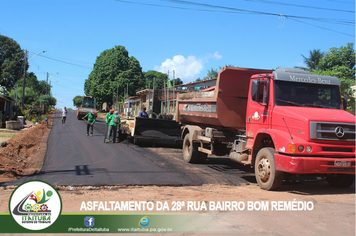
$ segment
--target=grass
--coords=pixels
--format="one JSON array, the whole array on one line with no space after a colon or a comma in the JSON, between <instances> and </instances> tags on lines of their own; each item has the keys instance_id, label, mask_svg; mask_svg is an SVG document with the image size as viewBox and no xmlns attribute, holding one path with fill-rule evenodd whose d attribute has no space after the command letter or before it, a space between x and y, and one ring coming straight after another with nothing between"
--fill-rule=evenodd
<instances>
[{"instance_id":1,"label":"grass","mask_svg":"<svg viewBox=\"0 0 356 236\"><path fill-rule=\"evenodd\" d=\"M11 133L1 132L0 135L0 137L5 138L13 138L17 136L17 134Z\"/></svg>"}]
</instances>

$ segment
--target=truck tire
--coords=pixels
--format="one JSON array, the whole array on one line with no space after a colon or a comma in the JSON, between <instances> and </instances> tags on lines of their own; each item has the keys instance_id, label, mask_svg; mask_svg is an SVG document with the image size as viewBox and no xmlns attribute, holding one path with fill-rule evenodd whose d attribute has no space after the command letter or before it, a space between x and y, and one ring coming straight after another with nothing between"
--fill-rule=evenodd
<instances>
[{"instance_id":1,"label":"truck tire","mask_svg":"<svg viewBox=\"0 0 356 236\"><path fill-rule=\"evenodd\" d=\"M327 181L331 186L341 188L345 188L350 186L354 183L355 179L355 175L345 174L337 174L333 175L327 175L326 178Z\"/></svg>"},{"instance_id":2,"label":"truck tire","mask_svg":"<svg viewBox=\"0 0 356 236\"><path fill-rule=\"evenodd\" d=\"M204 164L207 158L208 154L200 152L197 153L199 153L198 162L200 164Z\"/></svg>"},{"instance_id":3,"label":"truck tire","mask_svg":"<svg viewBox=\"0 0 356 236\"><path fill-rule=\"evenodd\" d=\"M195 143L191 140L189 135L187 135L184 137L183 144L183 155L184 161L188 162L189 163L195 164L199 162L199 153L198 148L199 144L197 143Z\"/></svg>"},{"instance_id":4,"label":"truck tire","mask_svg":"<svg viewBox=\"0 0 356 236\"><path fill-rule=\"evenodd\" d=\"M274 148L266 147L267 148L262 148L257 154L255 161L255 167L254 165L256 179L261 189L268 190L272 190L276 189L281 186L283 179L283 172L277 171L275 167L274 155L276 152Z\"/></svg>"}]
</instances>

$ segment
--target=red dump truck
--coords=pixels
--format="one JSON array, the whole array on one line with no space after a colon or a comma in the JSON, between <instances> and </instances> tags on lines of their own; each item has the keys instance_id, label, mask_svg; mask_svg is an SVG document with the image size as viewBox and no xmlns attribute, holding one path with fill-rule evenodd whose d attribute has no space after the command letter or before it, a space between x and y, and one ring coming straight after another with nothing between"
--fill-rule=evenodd
<instances>
[{"instance_id":1,"label":"red dump truck","mask_svg":"<svg viewBox=\"0 0 356 236\"><path fill-rule=\"evenodd\" d=\"M354 183L355 175L355 116L343 110L343 104L340 94L340 82L338 78L326 76L313 75L299 69L281 68L273 71L267 70L226 67L219 72L215 89L211 91L179 94L177 104L177 121L182 124L183 157L186 162L193 163L204 163L209 153L222 156L227 155L234 161L246 165L250 165L254 167L256 179L261 189L270 190L278 188L286 175L294 174L301 175L307 174L325 177L331 186L348 187Z\"/></svg>"}]
</instances>

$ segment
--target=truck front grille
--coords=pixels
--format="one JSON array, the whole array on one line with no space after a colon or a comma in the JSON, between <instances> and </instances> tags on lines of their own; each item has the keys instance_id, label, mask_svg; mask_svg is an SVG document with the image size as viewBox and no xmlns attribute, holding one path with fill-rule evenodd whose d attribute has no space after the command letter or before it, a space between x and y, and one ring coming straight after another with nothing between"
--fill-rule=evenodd
<instances>
[{"instance_id":1,"label":"truck front grille","mask_svg":"<svg viewBox=\"0 0 356 236\"><path fill-rule=\"evenodd\" d=\"M313 139L330 140L351 141L355 141L355 124L345 123L339 123L317 122L310 122L310 138Z\"/></svg>"}]
</instances>

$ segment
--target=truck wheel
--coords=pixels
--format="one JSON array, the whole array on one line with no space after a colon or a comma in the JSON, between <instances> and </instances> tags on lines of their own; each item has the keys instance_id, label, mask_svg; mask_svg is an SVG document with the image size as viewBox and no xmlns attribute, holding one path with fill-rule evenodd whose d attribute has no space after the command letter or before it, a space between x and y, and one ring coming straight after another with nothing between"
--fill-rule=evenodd
<instances>
[{"instance_id":1,"label":"truck wheel","mask_svg":"<svg viewBox=\"0 0 356 236\"><path fill-rule=\"evenodd\" d=\"M326 176L326 179L329 184L334 187L345 188L350 186L354 183L355 179L355 175L341 174L337 174L333 175L330 175Z\"/></svg>"},{"instance_id":2,"label":"truck wheel","mask_svg":"<svg viewBox=\"0 0 356 236\"><path fill-rule=\"evenodd\" d=\"M200 164L204 164L207 158L208 154L200 152L199 151L198 163Z\"/></svg>"},{"instance_id":3,"label":"truck wheel","mask_svg":"<svg viewBox=\"0 0 356 236\"><path fill-rule=\"evenodd\" d=\"M256 157L254 169L255 169L255 175L257 182L259 185L261 189L268 190L273 190L277 188L282 184L283 178L283 172L277 171L275 167L274 154L276 153L275 149L268 147L264 148L262 148L258 153Z\"/></svg>"},{"instance_id":4,"label":"truck wheel","mask_svg":"<svg viewBox=\"0 0 356 236\"><path fill-rule=\"evenodd\" d=\"M199 160L198 143L194 143L190 138L189 135L186 135L183 141L183 155L184 161L185 161L189 163L194 163L192 164L198 163Z\"/></svg>"}]
</instances>

